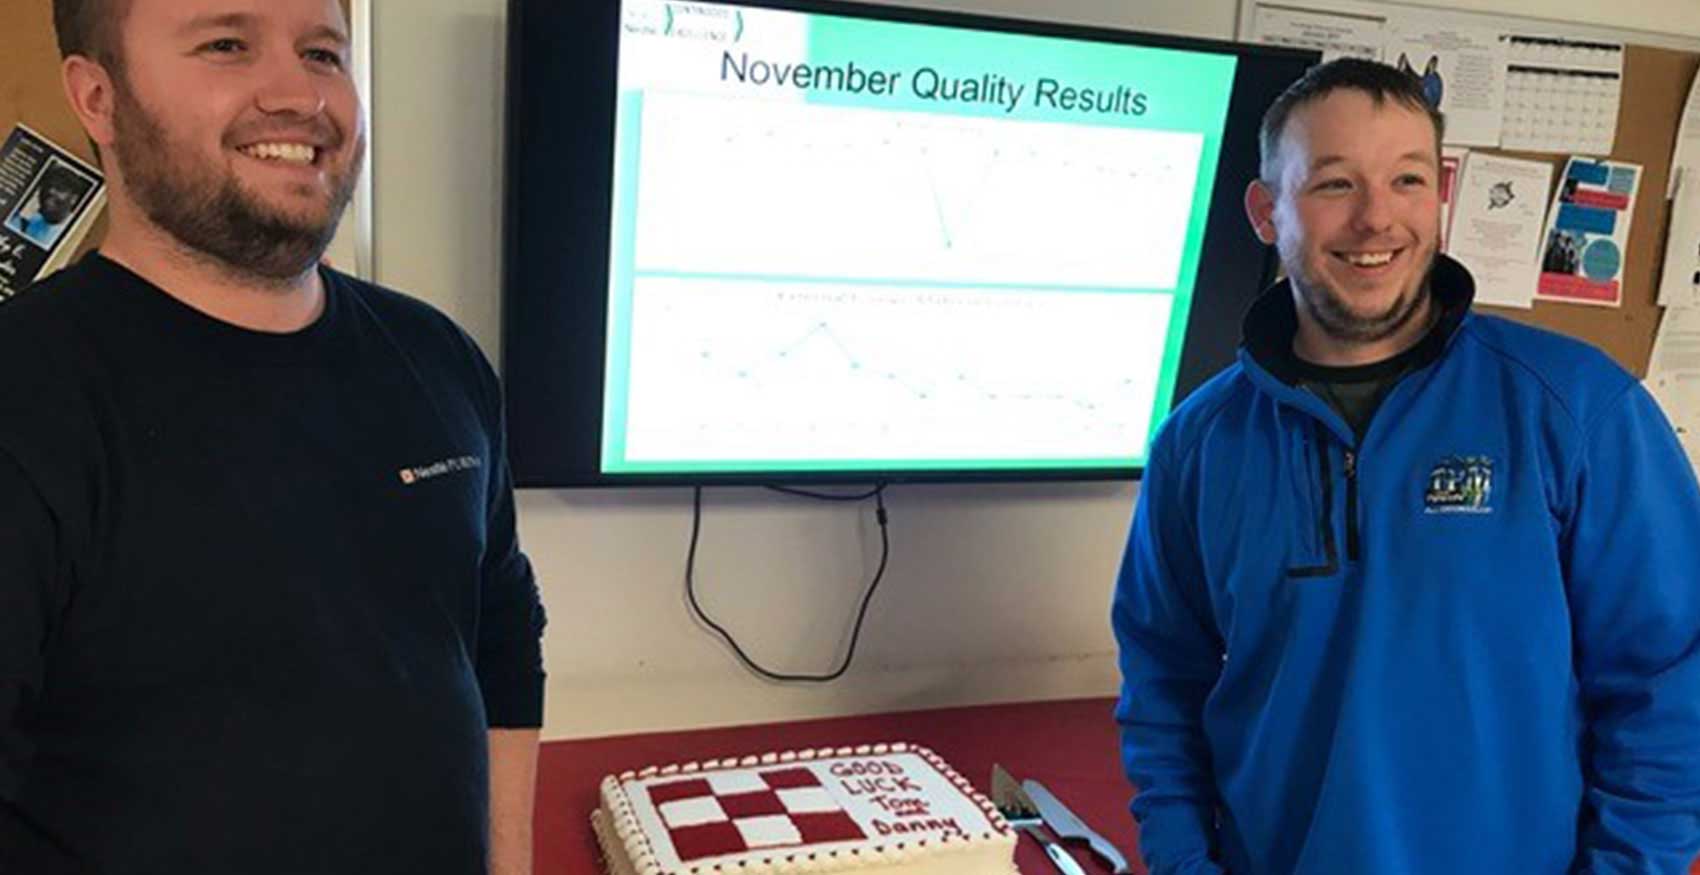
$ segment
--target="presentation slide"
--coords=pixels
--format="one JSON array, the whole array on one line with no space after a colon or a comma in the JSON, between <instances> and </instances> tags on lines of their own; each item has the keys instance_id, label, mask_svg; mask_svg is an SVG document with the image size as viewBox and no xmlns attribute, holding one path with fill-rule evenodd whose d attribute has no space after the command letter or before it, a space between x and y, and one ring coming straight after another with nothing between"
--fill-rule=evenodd
<instances>
[{"instance_id":1,"label":"presentation slide","mask_svg":"<svg viewBox=\"0 0 1700 875\"><path fill-rule=\"evenodd\" d=\"M607 473L1124 467L1143 464L1151 432L1170 403L1234 72L1233 56L726 5L627 1L622 9L603 467Z\"/></svg>"}]
</instances>

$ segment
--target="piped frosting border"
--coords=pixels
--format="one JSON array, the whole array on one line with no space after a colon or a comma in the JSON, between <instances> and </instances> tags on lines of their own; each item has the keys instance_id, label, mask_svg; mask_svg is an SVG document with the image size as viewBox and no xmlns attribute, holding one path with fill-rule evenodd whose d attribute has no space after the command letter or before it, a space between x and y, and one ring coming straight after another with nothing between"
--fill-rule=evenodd
<instances>
[{"instance_id":1,"label":"piped frosting border","mask_svg":"<svg viewBox=\"0 0 1700 875\"><path fill-rule=\"evenodd\" d=\"M734 868L742 875L759 875L772 871L825 872L851 867L898 863L919 856L960 852L959 847L995 844L1014 845L1014 832L993 803L938 755L926 747L900 742L896 743L818 748L650 767L604 777L600 789L605 815L611 822L614 840L623 846L636 875L681 875L663 870L648 837L641 828L631 800L624 789L623 782L745 768L753 768L855 756L874 756L908 753L922 758L983 812L993 829L965 840L944 836L936 840L895 837L888 841L869 840L872 845L811 851L792 848L777 850L771 855L741 862ZM712 873L726 871L719 863L688 867L684 873Z\"/></svg>"}]
</instances>

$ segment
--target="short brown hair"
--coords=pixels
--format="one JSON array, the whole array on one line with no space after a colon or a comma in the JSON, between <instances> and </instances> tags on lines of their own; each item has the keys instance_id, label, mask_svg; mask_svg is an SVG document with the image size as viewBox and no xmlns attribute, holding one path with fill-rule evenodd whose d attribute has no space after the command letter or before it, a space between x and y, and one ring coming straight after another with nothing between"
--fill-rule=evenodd
<instances>
[{"instance_id":1,"label":"short brown hair","mask_svg":"<svg viewBox=\"0 0 1700 875\"><path fill-rule=\"evenodd\" d=\"M1424 113L1433 125L1437 149L1443 140L1445 125L1443 115L1427 102L1421 82L1417 77L1390 65L1356 58L1346 57L1313 67L1274 101L1265 114L1260 131L1261 177L1266 184L1278 183L1276 164L1288 119L1295 110L1339 90L1354 90L1368 95L1377 106L1390 101L1411 110Z\"/></svg>"},{"instance_id":2,"label":"short brown hair","mask_svg":"<svg viewBox=\"0 0 1700 875\"><path fill-rule=\"evenodd\" d=\"M59 47L62 57L77 55L91 58L116 73L122 65L121 25L129 10L129 0L53 0L53 17Z\"/></svg>"}]
</instances>

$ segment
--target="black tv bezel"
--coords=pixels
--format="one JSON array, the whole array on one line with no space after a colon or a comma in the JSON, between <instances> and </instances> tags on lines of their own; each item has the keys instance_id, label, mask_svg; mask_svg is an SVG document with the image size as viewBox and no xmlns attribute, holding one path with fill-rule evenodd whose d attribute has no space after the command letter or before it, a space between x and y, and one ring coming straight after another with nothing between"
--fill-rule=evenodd
<instances>
[{"instance_id":1,"label":"black tv bezel","mask_svg":"<svg viewBox=\"0 0 1700 875\"><path fill-rule=\"evenodd\" d=\"M557 0L509 0L502 285L502 355L509 461L520 488L868 483L1086 481L1137 479L1143 468L769 471L612 474L601 471L613 148L620 2L564 3ZM1239 57L1221 152L1173 400L1175 404L1234 358L1242 312L1274 275L1275 258L1241 220L1243 188L1257 165L1257 127L1265 106L1318 59L1317 52L1055 22L831 0L743 0L721 4L1229 54Z\"/></svg>"}]
</instances>

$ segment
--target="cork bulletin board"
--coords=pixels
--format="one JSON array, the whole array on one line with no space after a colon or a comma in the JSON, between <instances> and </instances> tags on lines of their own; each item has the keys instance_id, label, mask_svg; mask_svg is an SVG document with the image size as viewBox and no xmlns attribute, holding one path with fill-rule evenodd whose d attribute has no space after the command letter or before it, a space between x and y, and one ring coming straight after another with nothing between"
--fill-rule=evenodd
<instances>
[{"instance_id":1,"label":"cork bulletin board","mask_svg":"<svg viewBox=\"0 0 1700 875\"><path fill-rule=\"evenodd\" d=\"M1640 164L1645 168L1627 247L1622 306L1611 308L1538 300L1532 310L1481 306L1480 310L1582 338L1605 350L1623 367L1644 378L1662 308L1656 304L1660 268L1663 264L1671 210L1665 196L1670 184L1670 166L1683 106L1700 62L1700 53L1630 45L1625 51L1622 101L1612 159ZM1553 164L1555 190L1561 176L1565 156L1484 150Z\"/></svg>"}]
</instances>

